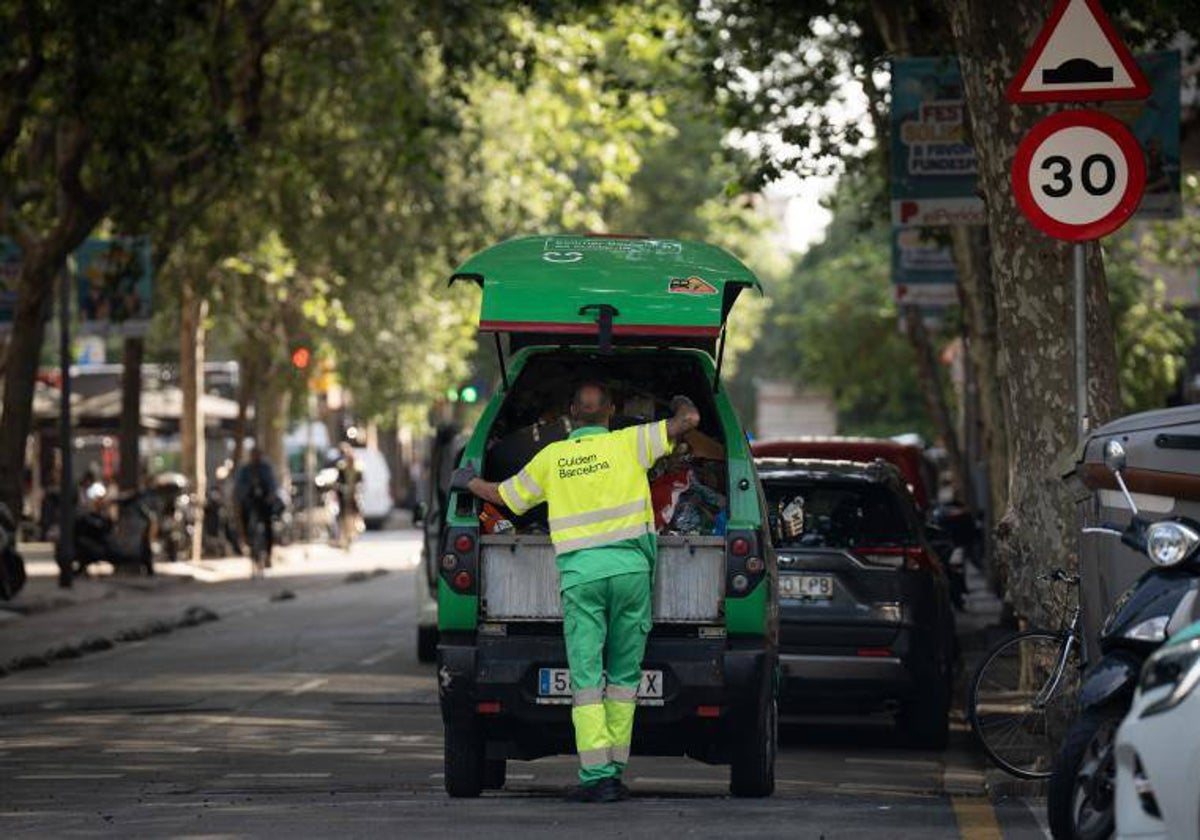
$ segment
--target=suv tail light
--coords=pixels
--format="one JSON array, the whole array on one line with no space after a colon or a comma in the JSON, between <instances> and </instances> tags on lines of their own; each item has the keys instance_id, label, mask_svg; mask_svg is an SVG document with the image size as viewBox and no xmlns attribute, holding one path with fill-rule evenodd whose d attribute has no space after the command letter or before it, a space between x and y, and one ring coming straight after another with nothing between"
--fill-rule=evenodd
<instances>
[{"instance_id":1,"label":"suv tail light","mask_svg":"<svg viewBox=\"0 0 1200 840\"><path fill-rule=\"evenodd\" d=\"M887 546L885 547L859 547L854 550L856 555L869 564L890 568L912 570L936 570L940 568L940 564L925 548L918 546L899 547Z\"/></svg>"},{"instance_id":2,"label":"suv tail light","mask_svg":"<svg viewBox=\"0 0 1200 840\"><path fill-rule=\"evenodd\" d=\"M475 594L478 588L479 549L478 544L478 528L456 528L449 529L445 537L444 550L440 563L442 577L453 590L462 594Z\"/></svg>"},{"instance_id":3,"label":"suv tail light","mask_svg":"<svg viewBox=\"0 0 1200 840\"><path fill-rule=\"evenodd\" d=\"M742 597L753 591L765 574L765 563L761 551L761 543L755 530L735 530L726 534L726 597Z\"/></svg>"}]
</instances>

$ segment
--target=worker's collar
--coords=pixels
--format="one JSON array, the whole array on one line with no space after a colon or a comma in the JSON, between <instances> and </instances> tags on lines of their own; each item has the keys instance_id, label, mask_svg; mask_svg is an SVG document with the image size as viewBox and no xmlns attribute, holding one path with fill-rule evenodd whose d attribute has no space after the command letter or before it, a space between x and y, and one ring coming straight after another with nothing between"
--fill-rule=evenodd
<instances>
[{"instance_id":1,"label":"worker's collar","mask_svg":"<svg viewBox=\"0 0 1200 840\"><path fill-rule=\"evenodd\" d=\"M602 426L591 425L577 428L572 431L569 435L570 440L590 435L603 434L608 433L608 429Z\"/></svg>"}]
</instances>

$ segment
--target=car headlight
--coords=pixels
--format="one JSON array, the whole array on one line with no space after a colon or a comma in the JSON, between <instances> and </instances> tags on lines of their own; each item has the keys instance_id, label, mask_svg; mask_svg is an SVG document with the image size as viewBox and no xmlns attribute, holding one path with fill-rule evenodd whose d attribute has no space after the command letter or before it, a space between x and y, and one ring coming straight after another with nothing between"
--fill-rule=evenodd
<instances>
[{"instance_id":1,"label":"car headlight","mask_svg":"<svg viewBox=\"0 0 1200 840\"><path fill-rule=\"evenodd\" d=\"M1192 639L1186 642L1161 649L1150 658L1142 670L1140 688L1143 693L1166 687L1170 688L1166 696L1150 704L1142 713L1143 717L1161 713L1176 707L1186 699L1200 681L1200 639Z\"/></svg>"},{"instance_id":2,"label":"car headlight","mask_svg":"<svg viewBox=\"0 0 1200 840\"><path fill-rule=\"evenodd\" d=\"M1200 535L1190 527L1174 521L1160 521L1149 526L1146 533L1146 552L1152 562L1160 566L1173 566L1188 558L1200 542Z\"/></svg>"}]
</instances>

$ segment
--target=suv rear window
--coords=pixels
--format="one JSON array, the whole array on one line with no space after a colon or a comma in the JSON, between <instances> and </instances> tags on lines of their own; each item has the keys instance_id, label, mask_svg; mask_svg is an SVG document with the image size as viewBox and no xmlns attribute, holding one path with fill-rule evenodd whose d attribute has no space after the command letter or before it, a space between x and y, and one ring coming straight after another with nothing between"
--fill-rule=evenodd
<instances>
[{"instance_id":1,"label":"suv rear window","mask_svg":"<svg viewBox=\"0 0 1200 840\"><path fill-rule=\"evenodd\" d=\"M893 490L884 485L861 482L826 482L773 480L763 482L771 528L776 547L811 547L832 548L879 547L911 544L915 540L900 502ZM788 507L799 504L803 509L803 527L798 531L787 528L789 520L794 523L794 506L790 512Z\"/></svg>"}]
</instances>

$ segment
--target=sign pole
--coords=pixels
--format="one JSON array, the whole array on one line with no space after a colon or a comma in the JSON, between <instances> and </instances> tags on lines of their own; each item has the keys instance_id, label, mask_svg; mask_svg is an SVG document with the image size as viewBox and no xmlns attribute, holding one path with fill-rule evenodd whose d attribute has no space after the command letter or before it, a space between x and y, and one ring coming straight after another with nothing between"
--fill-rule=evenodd
<instances>
[{"instance_id":1,"label":"sign pole","mask_svg":"<svg viewBox=\"0 0 1200 840\"><path fill-rule=\"evenodd\" d=\"M76 500L73 476L73 451L71 414L70 343L70 319L71 273L64 265L60 271L60 373L61 399L59 433L60 455L60 521L56 560L60 570L59 585L66 588L72 585L72 564L74 560L74 524Z\"/></svg>"},{"instance_id":2,"label":"sign pole","mask_svg":"<svg viewBox=\"0 0 1200 840\"><path fill-rule=\"evenodd\" d=\"M1082 442L1088 433L1089 421L1088 408L1087 365L1087 324L1086 301L1086 246L1084 242L1076 242L1073 247L1074 268L1075 316L1075 373L1078 441Z\"/></svg>"}]
</instances>

